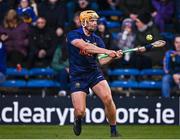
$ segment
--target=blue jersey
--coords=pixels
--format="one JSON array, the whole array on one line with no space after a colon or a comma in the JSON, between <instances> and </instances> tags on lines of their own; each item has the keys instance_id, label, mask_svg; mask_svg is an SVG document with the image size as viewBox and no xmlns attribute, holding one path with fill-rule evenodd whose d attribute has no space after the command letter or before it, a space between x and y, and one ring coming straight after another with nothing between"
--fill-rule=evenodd
<instances>
[{"instance_id":1,"label":"blue jersey","mask_svg":"<svg viewBox=\"0 0 180 140\"><path fill-rule=\"evenodd\" d=\"M88 73L93 71L98 70L98 65L96 57L96 55L89 56L87 55L82 54L80 49L72 45L71 42L75 39L82 39L86 42L91 43L99 47L104 48L105 48L104 42L103 42L101 38L94 34L94 33L89 36L86 36L84 33L82 28L80 28L75 30L74 30L68 33L67 38L67 42L69 58L70 70L70 75L76 75Z\"/></svg>"}]
</instances>

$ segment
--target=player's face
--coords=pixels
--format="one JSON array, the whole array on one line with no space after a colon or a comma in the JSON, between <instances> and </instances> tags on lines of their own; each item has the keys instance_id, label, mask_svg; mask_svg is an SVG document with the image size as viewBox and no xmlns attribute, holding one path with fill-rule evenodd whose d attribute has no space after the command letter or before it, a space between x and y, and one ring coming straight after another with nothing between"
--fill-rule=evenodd
<instances>
[{"instance_id":1,"label":"player's face","mask_svg":"<svg viewBox=\"0 0 180 140\"><path fill-rule=\"evenodd\" d=\"M180 37L176 37L174 44L176 51L180 51Z\"/></svg>"},{"instance_id":2,"label":"player's face","mask_svg":"<svg viewBox=\"0 0 180 140\"><path fill-rule=\"evenodd\" d=\"M99 19L90 19L88 23L87 21L86 29L90 32L92 32L96 31L97 27L97 20Z\"/></svg>"}]
</instances>

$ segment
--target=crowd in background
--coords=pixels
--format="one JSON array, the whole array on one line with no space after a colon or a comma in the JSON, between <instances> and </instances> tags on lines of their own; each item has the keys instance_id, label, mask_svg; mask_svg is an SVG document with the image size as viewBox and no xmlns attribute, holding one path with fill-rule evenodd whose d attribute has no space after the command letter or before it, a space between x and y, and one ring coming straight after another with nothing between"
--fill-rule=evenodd
<instances>
[{"instance_id":1,"label":"crowd in background","mask_svg":"<svg viewBox=\"0 0 180 140\"><path fill-rule=\"evenodd\" d=\"M16 67L20 65L29 69L35 67L52 67L57 73L57 79L65 85L68 81L68 55L66 51L66 33L69 31L80 27L79 15L81 11L91 9L97 11L109 10L120 11L122 12L122 16L101 17L98 22L98 28L96 33L102 38L106 45L107 49L111 49L116 50L120 49L124 50L138 46L146 45L162 38L161 33L167 31L167 25L173 25L171 32L177 35L180 31L180 1L176 0L0 0L0 75L0 79L4 79L4 76L6 67ZM168 44L165 49L158 49L150 51L151 52L141 54L137 53L126 53L121 60L118 60L105 67L105 69L110 68L112 69L117 68L133 68L142 69L151 68L155 66L162 67L163 65L163 58L166 51L173 48L173 44ZM116 30L117 34L113 38L113 31L108 28L108 21L115 21L121 23L121 28ZM147 41L146 35L152 35L152 40ZM178 57L178 61L174 64L180 65ZM177 56L179 56L179 50L175 47L178 51Z\"/></svg>"}]
</instances>

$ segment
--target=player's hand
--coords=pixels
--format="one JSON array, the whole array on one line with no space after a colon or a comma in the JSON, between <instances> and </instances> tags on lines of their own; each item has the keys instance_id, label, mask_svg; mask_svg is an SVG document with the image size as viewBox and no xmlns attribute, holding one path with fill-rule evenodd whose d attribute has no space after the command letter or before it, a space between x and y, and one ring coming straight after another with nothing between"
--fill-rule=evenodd
<instances>
[{"instance_id":1,"label":"player's hand","mask_svg":"<svg viewBox=\"0 0 180 140\"><path fill-rule=\"evenodd\" d=\"M139 47L137 52L142 53L146 51L146 48L144 47Z\"/></svg>"},{"instance_id":2,"label":"player's hand","mask_svg":"<svg viewBox=\"0 0 180 140\"><path fill-rule=\"evenodd\" d=\"M116 56L117 54L116 59L118 59L122 58L123 54L122 50L118 50L120 51L116 51Z\"/></svg>"},{"instance_id":3,"label":"player's hand","mask_svg":"<svg viewBox=\"0 0 180 140\"><path fill-rule=\"evenodd\" d=\"M113 58L117 57L117 52L113 50L107 50L105 54L106 54L110 57Z\"/></svg>"}]
</instances>

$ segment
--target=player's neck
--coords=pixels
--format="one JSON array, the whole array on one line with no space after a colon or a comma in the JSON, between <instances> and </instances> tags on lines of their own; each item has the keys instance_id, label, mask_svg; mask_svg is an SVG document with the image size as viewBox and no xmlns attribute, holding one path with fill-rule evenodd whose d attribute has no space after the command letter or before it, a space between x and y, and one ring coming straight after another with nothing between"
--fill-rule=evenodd
<instances>
[{"instance_id":1,"label":"player's neck","mask_svg":"<svg viewBox=\"0 0 180 140\"><path fill-rule=\"evenodd\" d=\"M89 31L85 28L83 28L83 31L86 36L89 36L93 33Z\"/></svg>"}]
</instances>

